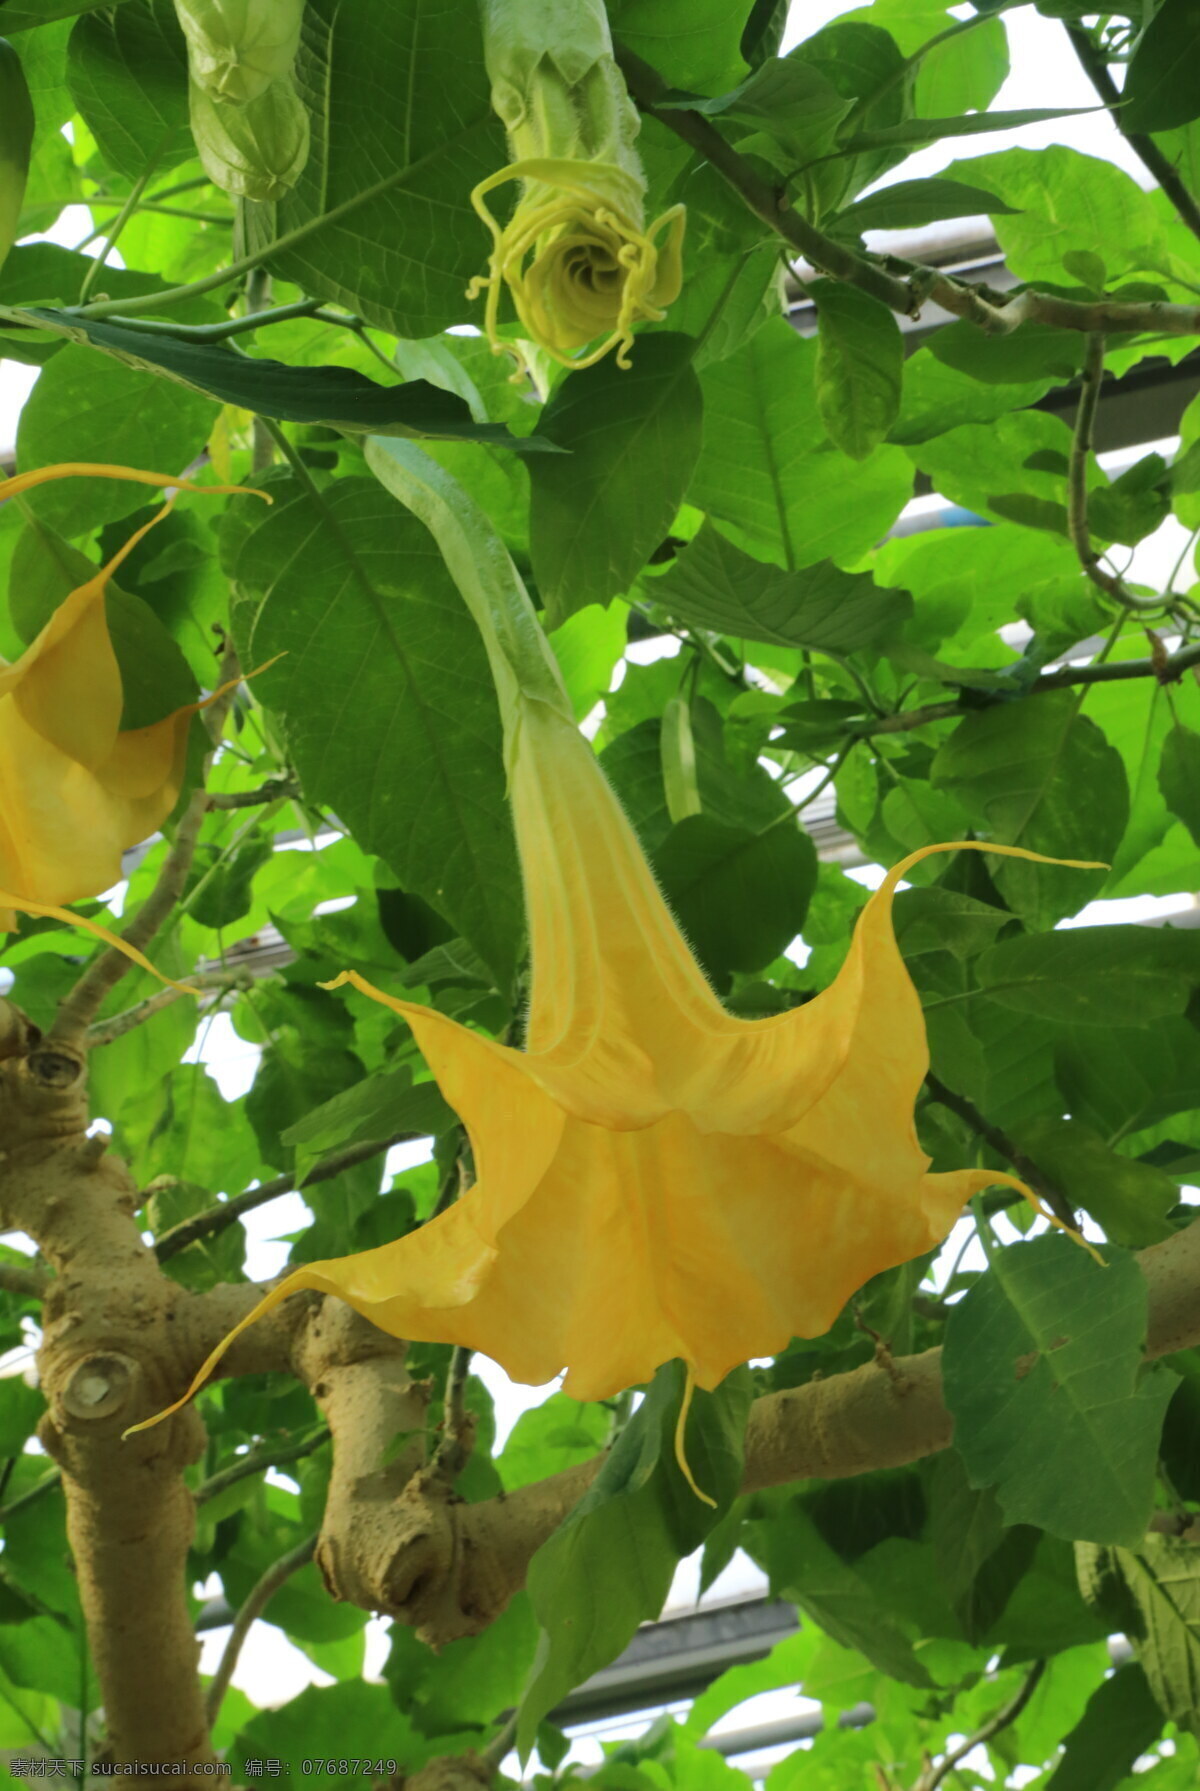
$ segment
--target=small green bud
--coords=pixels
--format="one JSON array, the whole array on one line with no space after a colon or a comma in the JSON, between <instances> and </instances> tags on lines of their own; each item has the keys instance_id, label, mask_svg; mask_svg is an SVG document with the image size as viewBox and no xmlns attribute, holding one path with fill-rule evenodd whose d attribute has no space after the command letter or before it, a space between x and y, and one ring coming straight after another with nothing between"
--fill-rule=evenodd
<instances>
[{"instance_id":1,"label":"small green bud","mask_svg":"<svg viewBox=\"0 0 1200 1791\"><path fill-rule=\"evenodd\" d=\"M242 106L260 98L275 81L290 77L298 49L305 0L175 0L176 12L188 43L190 77L215 101Z\"/></svg>"},{"instance_id":2,"label":"small green bud","mask_svg":"<svg viewBox=\"0 0 1200 1791\"><path fill-rule=\"evenodd\" d=\"M189 87L191 126L200 159L211 181L232 196L265 202L281 199L295 183L306 162L309 149L309 116L290 79L274 81L255 99L242 106L219 103L194 80Z\"/></svg>"}]
</instances>

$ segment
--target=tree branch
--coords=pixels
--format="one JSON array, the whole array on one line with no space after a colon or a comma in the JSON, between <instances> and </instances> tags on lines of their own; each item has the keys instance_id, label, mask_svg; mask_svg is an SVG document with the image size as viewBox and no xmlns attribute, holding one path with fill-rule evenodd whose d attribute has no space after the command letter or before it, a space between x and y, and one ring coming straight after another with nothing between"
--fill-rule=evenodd
<instances>
[{"instance_id":1,"label":"tree branch","mask_svg":"<svg viewBox=\"0 0 1200 1791\"><path fill-rule=\"evenodd\" d=\"M236 792L212 793L209 797L209 804L212 809L229 810L263 805L278 801L294 800L301 795L300 785L294 780L287 778L269 779L256 790Z\"/></svg>"},{"instance_id":2,"label":"tree branch","mask_svg":"<svg viewBox=\"0 0 1200 1791\"><path fill-rule=\"evenodd\" d=\"M400 1144L413 1141L423 1134L406 1132L384 1139L355 1144L317 1164L301 1182L293 1172L287 1172L225 1201L217 1203L168 1230L156 1241L154 1252L161 1264L197 1240L218 1233L246 1213L277 1197L323 1182Z\"/></svg>"},{"instance_id":3,"label":"tree branch","mask_svg":"<svg viewBox=\"0 0 1200 1791\"><path fill-rule=\"evenodd\" d=\"M1123 122L1120 93L1111 79L1105 59L1086 30L1067 24L1066 33L1079 62L1099 97L1108 109L1113 123L1159 184L1187 228L1200 239L1200 206L1169 159L1149 135L1128 130Z\"/></svg>"},{"instance_id":4,"label":"tree branch","mask_svg":"<svg viewBox=\"0 0 1200 1791\"><path fill-rule=\"evenodd\" d=\"M1005 1159L1047 1206L1058 1220L1073 1230L1079 1229L1076 1213L1059 1188L1045 1177L1034 1162L1020 1150L1003 1130L986 1120L970 1100L952 1090L930 1071L926 1076L925 1083L934 1100L958 1116L998 1155Z\"/></svg>"},{"instance_id":5,"label":"tree branch","mask_svg":"<svg viewBox=\"0 0 1200 1791\"><path fill-rule=\"evenodd\" d=\"M486 1629L524 1582L530 1559L578 1502L603 1463L601 1456L495 1499L455 1504L427 1473L413 1476L373 1532L376 1567L369 1604L416 1628L422 1638L436 1645ZM954 1423L943 1401L939 1347L892 1360L886 1372L874 1358L856 1369L761 1397L753 1404L747 1429L742 1494L804 1479L834 1480L910 1463L949 1447ZM1151 1360L1200 1343L1200 1226L1198 1222L1137 1254L1149 1295L1146 1357Z\"/></svg>"},{"instance_id":6,"label":"tree branch","mask_svg":"<svg viewBox=\"0 0 1200 1791\"><path fill-rule=\"evenodd\" d=\"M1046 1659L1038 1659L1033 1665L1015 1696L938 1764L922 1774L914 1787L914 1791L936 1791L953 1770L976 1747L992 1738L1015 1722L1027 1705L1046 1669Z\"/></svg>"},{"instance_id":7,"label":"tree branch","mask_svg":"<svg viewBox=\"0 0 1200 1791\"><path fill-rule=\"evenodd\" d=\"M327 1426L322 1426L310 1436L292 1444L265 1445L259 1449L250 1451L230 1465L207 1478L196 1489L193 1496L198 1507L240 1481L272 1468L278 1468L303 1459L314 1452L330 1439L331 1432Z\"/></svg>"},{"instance_id":8,"label":"tree branch","mask_svg":"<svg viewBox=\"0 0 1200 1791\"><path fill-rule=\"evenodd\" d=\"M210 1728L214 1724L248 1632L274 1595L289 1577L307 1564L312 1558L317 1540L315 1531L268 1568L250 1592L237 1614L219 1664L208 1689L206 1704L206 1716Z\"/></svg>"},{"instance_id":9,"label":"tree branch","mask_svg":"<svg viewBox=\"0 0 1200 1791\"><path fill-rule=\"evenodd\" d=\"M994 334L1008 334L1028 321L1089 333L1129 332L1180 335L1200 334L1200 306L1160 301L1124 304L1105 299L1086 303L1028 290L1012 296L980 289L935 269L887 256L887 267L828 237L793 208L785 191L765 183L751 162L739 154L704 115L692 109L660 105L671 90L660 75L639 57L618 43L616 54L630 93L644 114L652 116L710 162L758 217L813 266L864 291L901 314L917 317L927 301ZM892 272L890 268L904 268L904 278Z\"/></svg>"},{"instance_id":10,"label":"tree branch","mask_svg":"<svg viewBox=\"0 0 1200 1791\"><path fill-rule=\"evenodd\" d=\"M193 989L215 991L217 1006L223 996L249 985L252 980L248 972L194 974L189 980L191 987L187 989L166 986L133 1007L105 1021L96 1023L88 1029L87 1042L89 1051L109 1044L145 1023Z\"/></svg>"},{"instance_id":11,"label":"tree branch","mask_svg":"<svg viewBox=\"0 0 1200 1791\"><path fill-rule=\"evenodd\" d=\"M35 1266L25 1267L17 1263L0 1262L0 1291L25 1299L43 1300L54 1278L47 1270Z\"/></svg>"}]
</instances>

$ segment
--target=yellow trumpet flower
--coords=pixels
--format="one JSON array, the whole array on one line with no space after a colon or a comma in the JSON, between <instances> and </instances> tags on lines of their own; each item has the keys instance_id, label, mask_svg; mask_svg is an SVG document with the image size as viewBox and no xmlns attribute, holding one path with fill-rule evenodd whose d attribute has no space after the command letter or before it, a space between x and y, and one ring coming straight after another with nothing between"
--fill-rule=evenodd
<instances>
[{"instance_id":1,"label":"yellow trumpet flower","mask_svg":"<svg viewBox=\"0 0 1200 1791\"><path fill-rule=\"evenodd\" d=\"M299 1289L341 1297L389 1334L461 1344L491 1356L518 1382L544 1383L566 1368L565 1391L577 1400L598 1400L651 1377L662 1362L682 1357L692 1384L713 1389L735 1365L827 1331L848 1298L871 1277L940 1243L972 1193L999 1181L1029 1193L1015 1177L984 1168L932 1175L915 1133L912 1110L929 1062L921 1006L891 932L891 900L907 869L945 844L923 848L893 867L862 913L845 964L833 984L805 1006L763 1021L736 1019L718 1002L665 904L638 841L585 739L552 705L519 694L510 739L511 798L524 878L534 973L525 1050L500 1045L432 1009L380 992L354 971L339 977L407 1019L443 1093L469 1131L479 1180L458 1203L407 1237L348 1258L307 1263L280 1282L205 1363L185 1398L203 1381L234 1335ZM971 848L1035 858L1025 850L966 842Z\"/></svg>"},{"instance_id":2,"label":"yellow trumpet flower","mask_svg":"<svg viewBox=\"0 0 1200 1791\"><path fill-rule=\"evenodd\" d=\"M53 916L120 944L108 930L67 911L64 904L101 893L121 878L121 852L152 834L172 811L182 787L191 717L221 693L181 708L149 727L120 730L124 688L107 627L104 596L109 579L151 528L169 512L170 505L134 533L105 567L68 595L17 662L0 666L0 930L13 930L17 912ZM0 502L53 479L88 474L213 494L239 492L243 487L193 484L178 477L101 464L73 463L43 467L0 484Z\"/></svg>"}]
</instances>

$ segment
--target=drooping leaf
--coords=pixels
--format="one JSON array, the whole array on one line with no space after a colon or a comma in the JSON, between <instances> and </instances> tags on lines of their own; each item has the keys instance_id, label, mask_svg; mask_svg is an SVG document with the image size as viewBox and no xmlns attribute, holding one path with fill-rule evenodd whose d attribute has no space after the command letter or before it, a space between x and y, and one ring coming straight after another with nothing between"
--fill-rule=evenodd
<instances>
[{"instance_id":1,"label":"drooping leaf","mask_svg":"<svg viewBox=\"0 0 1200 1791\"><path fill-rule=\"evenodd\" d=\"M541 435L516 436L504 425L477 422L465 398L421 378L385 386L348 367L288 364L272 359L246 356L230 347L98 318L68 318L35 306L14 314L136 365L163 375L172 383L220 403L232 404L276 420L307 424L324 424L352 434L370 433L432 439L483 442L521 454L553 454L554 449Z\"/></svg>"},{"instance_id":2,"label":"drooping leaf","mask_svg":"<svg viewBox=\"0 0 1200 1791\"><path fill-rule=\"evenodd\" d=\"M746 547L793 571L827 558L848 559L865 551L885 534L911 493L911 478L902 452L884 445L861 463L840 454L827 439L817 406L814 372L817 344L802 340L783 319L773 319L729 358L705 369L701 377L705 403L705 441L688 499L736 528Z\"/></svg>"},{"instance_id":3,"label":"drooping leaf","mask_svg":"<svg viewBox=\"0 0 1200 1791\"><path fill-rule=\"evenodd\" d=\"M944 1335L943 1374L946 1400L955 1420L955 1443L974 1486L994 1486L1009 1523L1031 1523L1068 1539L1135 1544L1143 1537L1152 1510L1159 1434L1178 1377L1160 1366L1142 1369L1147 1313L1147 1286L1133 1257L1108 1245L1105 1268L1064 1237L1048 1236L993 1252L988 1272L953 1309Z\"/></svg>"},{"instance_id":4,"label":"drooping leaf","mask_svg":"<svg viewBox=\"0 0 1200 1791\"><path fill-rule=\"evenodd\" d=\"M1122 760L1093 722L1077 713L1077 699L1065 690L968 714L935 756L931 774L934 784L949 790L980 827L1003 843L1020 844L1051 857L1110 862L1128 817L1128 787ZM1008 902L1034 926L1047 926L1082 907L1098 888L1104 873L1055 868L1009 860L995 869L995 881Z\"/></svg>"},{"instance_id":5,"label":"drooping leaf","mask_svg":"<svg viewBox=\"0 0 1200 1791\"><path fill-rule=\"evenodd\" d=\"M1193 0L1163 0L1148 17L1126 71L1120 113L1122 129L1133 132L1156 133L1185 125L1200 116L1200 96L1191 77L1200 48L1200 12Z\"/></svg>"},{"instance_id":6,"label":"drooping leaf","mask_svg":"<svg viewBox=\"0 0 1200 1791\"><path fill-rule=\"evenodd\" d=\"M1047 1784L1046 1791L1115 1791L1161 1731L1164 1719L1151 1691L1145 1672L1138 1664L1126 1662L1096 1688L1079 1722L1064 1739L1064 1754Z\"/></svg>"},{"instance_id":7,"label":"drooping leaf","mask_svg":"<svg viewBox=\"0 0 1200 1791\"><path fill-rule=\"evenodd\" d=\"M829 437L840 450L855 461L863 461L884 441L897 417L900 405L904 352L900 330L894 314L877 299L842 281L818 280L810 288L817 305L819 323L818 352L815 372L818 408Z\"/></svg>"},{"instance_id":8,"label":"drooping leaf","mask_svg":"<svg viewBox=\"0 0 1200 1791\"><path fill-rule=\"evenodd\" d=\"M839 236L880 229L911 229L954 218L984 214L1003 214L1011 209L996 195L983 188L960 181L934 177L929 179L896 182L847 206L826 228ZM947 331L941 330L934 338L935 343Z\"/></svg>"},{"instance_id":9,"label":"drooping leaf","mask_svg":"<svg viewBox=\"0 0 1200 1791\"><path fill-rule=\"evenodd\" d=\"M75 102L108 163L132 181L152 169L160 174L195 154L189 127L186 46L170 0L136 0L108 10L84 12L71 32L66 79Z\"/></svg>"},{"instance_id":10,"label":"drooping leaf","mask_svg":"<svg viewBox=\"0 0 1200 1791\"><path fill-rule=\"evenodd\" d=\"M615 1658L641 1622L658 1615L679 1558L693 1550L733 1498L741 1478L742 1439L752 1393L748 1370L737 1370L713 1393L696 1392L688 1421L684 1449L697 1483L718 1502L717 1512L699 1500L684 1479L673 1454L673 1432L683 1385L682 1366L673 1362L658 1371L644 1401L625 1428L578 1507L533 1557L526 1584L544 1635L520 1706L517 1740L523 1756L532 1748L538 1724L568 1691Z\"/></svg>"},{"instance_id":11,"label":"drooping leaf","mask_svg":"<svg viewBox=\"0 0 1200 1791\"><path fill-rule=\"evenodd\" d=\"M246 664L283 652L287 654L259 683L261 698L282 720L309 798L329 801L355 830L361 845L387 859L404 886L423 896L464 934L504 979L514 961L522 911L514 846L503 794L499 722L482 644L426 529L372 481L350 480L316 496L285 484L263 523L255 509L248 533L231 544L230 571L245 594L233 617Z\"/></svg>"},{"instance_id":12,"label":"drooping leaf","mask_svg":"<svg viewBox=\"0 0 1200 1791\"><path fill-rule=\"evenodd\" d=\"M702 397L692 364L693 340L665 331L641 337L625 370L611 356L565 380L544 413L539 433L565 452L541 456L531 466L531 554L535 579L553 626L592 602L604 602L624 591L670 529L700 451Z\"/></svg>"},{"instance_id":13,"label":"drooping leaf","mask_svg":"<svg viewBox=\"0 0 1200 1791\"><path fill-rule=\"evenodd\" d=\"M491 107L478 18L473 9L420 0L404 7L342 6L339 0L314 0L307 8L296 79L310 115L312 139L309 159L292 192L274 208L274 228L263 235L281 238L388 180L389 188L272 258L274 271L314 295L346 306L378 326L407 337L426 337L466 318L465 286L487 263L487 233L469 203L472 186L506 163L504 135Z\"/></svg>"},{"instance_id":14,"label":"drooping leaf","mask_svg":"<svg viewBox=\"0 0 1200 1791\"><path fill-rule=\"evenodd\" d=\"M905 592L878 586L869 573L847 573L828 560L794 573L751 558L707 522L667 572L644 588L685 621L741 638L843 654L868 648L900 626L911 613L911 600Z\"/></svg>"},{"instance_id":15,"label":"drooping leaf","mask_svg":"<svg viewBox=\"0 0 1200 1791\"><path fill-rule=\"evenodd\" d=\"M304 1114L281 1134L283 1145L296 1148L295 1169L300 1180L327 1154L361 1142L387 1138L396 1132L433 1133L446 1129L454 1118L433 1081L413 1084L411 1067L401 1065L380 1070Z\"/></svg>"}]
</instances>

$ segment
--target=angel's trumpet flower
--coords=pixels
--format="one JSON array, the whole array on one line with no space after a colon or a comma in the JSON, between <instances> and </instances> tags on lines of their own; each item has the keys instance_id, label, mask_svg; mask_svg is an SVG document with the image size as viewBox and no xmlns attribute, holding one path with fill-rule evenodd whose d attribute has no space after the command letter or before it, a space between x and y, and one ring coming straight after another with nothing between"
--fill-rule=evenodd
<instances>
[{"instance_id":1,"label":"angel's trumpet flower","mask_svg":"<svg viewBox=\"0 0 1200 1791\"><path fill-rule=\"evenodd\" d=\"M372 467L431 527L488 643L504 715L512 808L523 873L532 954L532 991L525 1050L510 1049L429 1008L381 992L352 971L341 978L406 1018L441 1090L468 1130L479 1179L458 1203L401 1240L346 1258L305 1264L276 1286L199 1370L193 1391L237 1333L299 1288L338 1295L391 1335L464 1345L495 1358L517 1382L544 1383L566 1368L565 1390L580 1401L606 1398L680 1356L692 1383L711 1390L735 1365L828 1330L847 1298L875 1274L918 1256L943 1240L970 1195L998 1181L1035 1198L1016 1178L987 1168L932 1174L913 1127L914 1104L929 1063L921 1005L892 935L892 896L908 868L950 845L929 846L896 864L865 907L838 978L809 1004L770 1019L743 1021L722 1008L668 910L636 836L574 719L516 573L478 512L441 471L403 445L371 443ZM1037 859L1022 849L967 841L966 848Z\"/></svg>"},{"instance_id":2,"label":"angel's trumpet flower","mask_svg":"<svg viewBox=\"0 0 1200 1791\"><path fill-rule=\"evenodd\" d=\"M184 706L151 726L121 731L123 687L105 615L105 589L114 572L169 509L168 505L127 540L110 562L66 597L17 662L0 666L0 931L15 928L17 911L57 918L121 945L109 931L67 910L64 905L103 892L120 880L122 851L150 836L171 813L182 789L191 717L221 694ZM240 486L196 485L175 476L100 464L71 463L40 468L0 484L0 502L50 480L77 475L92 475L213 494L239 492Z\"/></svg>"},{"instance_id":3,"label":"angel's trumpet flower","mask_svg":"<svg viewBox=\"0 0 1200 1791\"><path fill-rule=\"evenodd\" d=\"M486 0L482 8L485 52L495 110L508 131L512 162L474 188L471 202L492 233L493 246L488 275L473 280L468 297L486 289L485 328L495 350L520 351L497 337L501 288L507 287L525 335L553 359L572 368L590 365L616 346L618 364L626 367L635 323L661 320L681 288L684 207L675 205L647 228L644 215L646 183L634 142L640 124L616 63L602 0L582 0L554 17L552 38L545 31L549 15L540 0ZM485 197L511 180L521 182L521 194L509 223L499 224ZM574 351L598 344L583 357Z\"/></svg>"}]
</instances>

